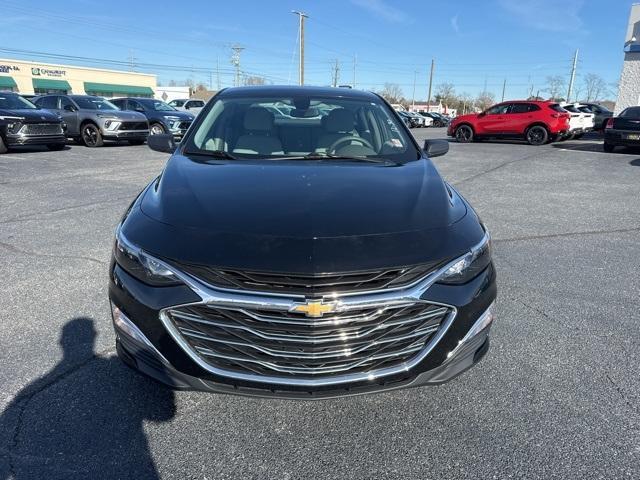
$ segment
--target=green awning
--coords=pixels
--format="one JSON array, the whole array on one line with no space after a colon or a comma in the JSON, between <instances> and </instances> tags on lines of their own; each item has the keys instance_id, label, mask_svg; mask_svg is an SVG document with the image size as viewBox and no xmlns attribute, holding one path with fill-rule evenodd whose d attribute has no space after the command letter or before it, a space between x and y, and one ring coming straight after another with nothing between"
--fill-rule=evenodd
<instances>
[{"instance_id":1,"label":"green awning","mask_svg":"<svg viewBox=\"0 0 640 480\"><path fill-rule=\"evenodd\" d=\"M69 83L65 80L44 79L40 78L33 78L32 83L34 88L52 90L71 91L71 87Z\"/></svg>"},{"instance_id":2,"label":"green awning","mask_svg":"<svg viewBox=\"0 0 640 480\"><path fill-rule=\"evenodd\" d=\"M0 76L0 88L13 88L17 87L17 85L15 81L12 77L8 76Z\"/></svg>"},{"instance_id":3,"label":"green awning","mask_svg":"<svg viewBox=\"0 0 640 480\"><path fill-rule=\"evenodd\" d=\"M94 93L112 93L130 95L144 95L153 96L154 93L151 87L147 87L128 85L123 85L102 83L84 82L84 89L87 94Z\"/></svg>"}]
</instances>

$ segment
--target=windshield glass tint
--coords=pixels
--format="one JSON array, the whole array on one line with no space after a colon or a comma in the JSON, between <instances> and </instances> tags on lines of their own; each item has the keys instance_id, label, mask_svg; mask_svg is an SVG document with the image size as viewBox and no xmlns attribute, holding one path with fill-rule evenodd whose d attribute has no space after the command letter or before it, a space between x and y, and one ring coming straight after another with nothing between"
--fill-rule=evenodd
<instances>
[{"instance_id":1,"label":"windshield glass tint","mask_svg":"<svg viewBox=\"0 0 640 480\"><path fill-rule=\"evenodd\" d=\"M156 111L176 111L176 109L164 102L160 101L154 101L146 101L140 102L148 109Z\"/></svg>"},{"instance_id":2,"label":"windshield glass tint","mask_svg":"<svg viewBox=\"0 0 640 480\"><path fill-rule=\"evenodd\" d=\"M80 109L101 110L119 110L119 108L110 102L102 98L96 97L73 97L73 99L77 104Z\"/></svg>"},{"instance_id":3,"label":"windshield glass tint","mask_svg":"<svg viewBox=\"0 0 640 480\"><path fill-rule=\"evenodd\" d=\"M0 109L36 109L37 107L27 100L18 95L12 95L0 93Z\"/></svg>"},{"instance_id":4,"label":"windshield glass tint","mask_svg":"<svg viewBox=\"0 0 640 480\"><path fill-rule=\"evenodd\" d=\"M223 151L240 158L297 157L311 155L387 158L394 161L406 161L418 158L419 154L400 123L392 112L382 101L369 99L297 96L295 98L281 97L259 98L219 98L213 105L186 144L185 153L205 153L209 151Z\"/></svg>"}]
</instances>

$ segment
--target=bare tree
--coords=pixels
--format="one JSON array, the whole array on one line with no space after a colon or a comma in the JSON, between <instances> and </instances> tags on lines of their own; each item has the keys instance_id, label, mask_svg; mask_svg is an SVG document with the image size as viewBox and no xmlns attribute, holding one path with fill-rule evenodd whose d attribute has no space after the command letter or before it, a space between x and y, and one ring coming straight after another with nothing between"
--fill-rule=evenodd
<instances>
[{"instance_id":1,"label":"bare tree","mask_svg":"<svg viewBox=\"0 0 640 480\"><path fill-rule=\"evenodd\" d=\"M550 99L555 100L559 100L562 98L561 96L565 89L565 80L563 76L559 75L555 75L553 76L547 76L546 79L547 87L543 90L549 93Z\"/></svg>"},{"instance_id":2,"label":"bare tree","mask_svg":"<svg viewBox=\"0 0 640 480\"><path fill-rule=\"evenodd\" d=\"M391 103L401 103L405 102L405 100L402 89L398 84L392 83L385 83L383 90L379 92L381 96Z\"/></svg>"},{"instance_id":3,"label":"bare tree","mask_svg":"<svg viewBox=\"0 0 640 480\"><path fill-rule=\"evenodd\" d=\"M586 101L596 101L607 93L607 84L605 80L600 76L596 74L592 73L585 74L584 82L584 86L586 98Z\"/></svg>"},{"instance_id":4,"label":"bare tree","mask_svg":"<svg viewBox=\"0 0 640 480\"><path fill-rule=\"evenodd\" d=\"M453 84L449 83L442 83L437 86L435 96L436 101L441 102L448 106L452 106L457 99L455 93L455 88Z\"/></svg>"},{"instance_id":5,"label":"bare tree","mask_svg":"<svg viewBox=\"0 0 640 480\"><path fill-rule=\"evenodd\" d=\"M258 76L246 76L244 79L244 84L247 85L264 85L266 84L266 80L264 77Z\"/></svg>"},{"instance_id":6,"label":"bare tree","mask_svg":"<svg viewBox=\"0 0 640 480\"><path fill-rule=\"evenodd\" d=\"M495 96L492 92L482 91L478 96L475 101L475 107L483 112L485 110L495 103Z\"/></svg>"},{"instance_id":7,"label":"bare tree","mask_svg":"<svg viewBox=\"0 0 640 480\"><path fill-rule=\"evenodd\" d=\"M458 112L462 112L462 114L465 114L472 109L473 105L473 98L470 94L466 92L462 92L457 99L457 103L456 107Z\"/></svg>"},{"instance_id":8,"label":"bare tree","mask_svg":"<svg viewBox=\"0 0 640 480\"><path fill-rule=\"evenodd\" d=\"M168 85L171 87L173 87L177 86L177 82L174 80L170 80Z\"/></svg>"}]
</instances>

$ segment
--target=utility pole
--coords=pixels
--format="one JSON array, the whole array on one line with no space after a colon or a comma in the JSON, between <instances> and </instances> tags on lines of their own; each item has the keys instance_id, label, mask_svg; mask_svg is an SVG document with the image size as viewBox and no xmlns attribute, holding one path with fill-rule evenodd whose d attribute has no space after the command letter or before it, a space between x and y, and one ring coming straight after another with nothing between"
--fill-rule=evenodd
<instances>
[{"instance_id":1,"label":"utility pole","mask_svg":"<svg viewBox=\"0 0 640 480\"><path fill-rule=\"evenodd\" d=\"M137 60L134 55L134 51L135 50L131 49L129 51L129 56L128 60L129 60L130 71L135 71L136 65L136 60Z\"/></svg>"},{"instance_id":2,"label":"utility pole","mask_svg":"<svg viewBox=\"0 0 640 480\"><path fill-rule=\"evenodd\" d=\"M435 65L434 59L432 59L431 64L429 82L428 92L427 107L427 112L431 111L430 110L431 98L434 69L434 63Z\"/></svg>"},{"instance_id":3,"label":"utility pole","mask_svg":"<svg viewBox=\"0 0 640 480\"><path fill-rule=\"evenodd\" d=\"M336 58L334 64L333 68L332 83L333 87L337 87L339 82L339 69L340 71L339 62Z\"/></svg>"},{"instance_id":4,"label":"utility pole","mask_svg":"<svg viewBox=\"0 0 640 480\"><path fill-rule=\"evenodd\" d=\"M231 61L232 65L234 66L236 71L235 76L234 86L240 86L240 54L245 49L237 44L231 47L233 52L232 54Z\"/></svg>"},{"instance_id":5,"label":"utility pole","mask_svg":"<svg viewBox=\"0 0 640 480\"><path fill-rule=\"evenodd\" d=\"M357 59L357 55L354 55L353 60L353 77L352 88L356 89L356 77Z\"/></svg>"},{"instance_id":6,"label":"utility pole","mask_svg":"<svg viewBox=\"0 0 640 480\"><path fill-rule=\"evenodd\" d=\"M219 56L217 56L216 59L216 75L217 87L217 91L220 91L221 87L220 77L219 64Z\"/></svg>"},{"instance_id":7,"label":"utility pole","mask_svg":"<svg viewBox=\"0 0 640 480\"><path fill-rule=\"evenodd\" d=\"M506 86L506 79L505 77L503 84L502 93L502 97L501 102L504 102Z\"/></svg>"},{"instance_id":8,"label":"utility pole","mask_svg":"<svg viewBox=\"0 0 640 480\"><path fill-rule=\"evenodd\" d=\"M567 102L569 102L572 94L575 78L576 69L577 65L578 57L578 49L576 49L574 56L572 68L571 73L570 81L568 89L567 98Z\"/></svg>"},{"instance_id":9,"label":"utility pole","mask_svg":"<svg viewBox=\"0 0 640 480\"><path fill-rule=\"evenodd\" d=\"M416 83L416 79L418 71L414 71L413 89L412 96L412 111L415 107L415 99Z\"/></svg>"},{"instance_id":10,"label":"utility pole","mask_svg":"<svg viewBox=\"0 0 640 480\"><path fill-rule=\"evenodd\" d=\"M303 12L294 10L293 13L299 16L299 85L304 85L304 24L305 19L309 16Z\"/></svg>"}]
</instances>

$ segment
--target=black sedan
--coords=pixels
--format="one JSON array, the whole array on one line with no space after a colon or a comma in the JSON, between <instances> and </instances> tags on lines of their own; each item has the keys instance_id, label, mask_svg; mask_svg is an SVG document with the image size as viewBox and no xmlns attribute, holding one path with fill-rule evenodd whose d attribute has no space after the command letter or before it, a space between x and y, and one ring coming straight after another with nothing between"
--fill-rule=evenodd
<instances>
[{"instance_id":1,"label":"black sedan","mask_svg":"<svg viewBox=\"0 0 640 480\"><path fill-rule=\"evenodd\" d=\"M613 152L616 146L636 147L640 147L640 106L635 107L629 107L624 110L616 117L609 118L605 124L604 135L604 143L603 147L605 152Z\"/></svg>"},{"instance_id":2,"label":"black sedan","mask_svg":"<svg viewBox=\"0 0 640 480\"><path fill-rule=\"evenodd\" d=\"M35 145L44 145L51 150L61 150L65 147L66 137L64 130L64 125L60 117L48 111L39 109L29 101L14 92L0 92L0 153L6 153L9 148L14 146Z\"/></svg>"},{"instance_id":3,"label":"black sedan","mask_svg":"<svg viewBox=\"0 0 640 480\"><path fill-rule=\"evenodd\" d=\"M172 153L161 175L150 183L132 203L118 226L110 271L109 293L119 357L127 364L174 387L235 394L311 399L441 383L452 379L478 362L488 350L496 293L496 273L492 262L489 233L469 204L442 178L429 158L447 153L447 141L430 140L421 148L384 99L373 93L346 89L303 87L245 87L222 90L208 103L178 147L170 134L149 136L148 143L153 150ZM291 105L291 116L276 119L269 107ZM321 117L310 115L320 107L329 113Z\"/></svg>"},{"instance_id":4,"label":"black sedan","mask_svg":"<svg viewBox=\"0 0 640 480\"><path fill-rule=\"evenodd\" d=\"M126 110L135 111L144 114L147 118L149 125L149 135L168 133L172 134L176 139L182 138L195 118L192 113L179 111L162 101L148 98L118 98L109 100L122 110Z\"/></svg>"}]
</instances>

